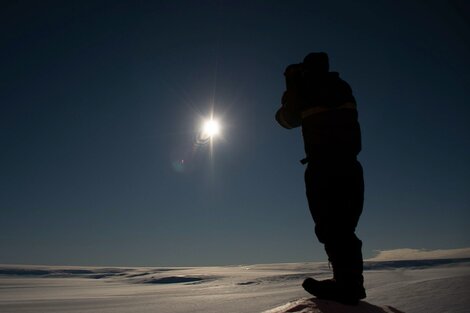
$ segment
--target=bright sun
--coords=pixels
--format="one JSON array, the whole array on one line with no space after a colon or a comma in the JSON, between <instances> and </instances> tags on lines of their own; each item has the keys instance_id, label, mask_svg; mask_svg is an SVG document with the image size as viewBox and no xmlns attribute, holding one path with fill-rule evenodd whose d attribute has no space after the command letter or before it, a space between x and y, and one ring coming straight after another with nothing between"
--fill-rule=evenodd
<instances>
[{"instance_id":1,"label":"bright sun","mask_svg":"<svg viewBox=\"0 0 470 313\"><path fill-rule=\"evenodd\" d=\"M220 133L220 125L218 121L214 120L211 119L204 122L203 127L202 134L203 132L203 137L208 138L212 138Z\"/></svg>"}]
</instances>

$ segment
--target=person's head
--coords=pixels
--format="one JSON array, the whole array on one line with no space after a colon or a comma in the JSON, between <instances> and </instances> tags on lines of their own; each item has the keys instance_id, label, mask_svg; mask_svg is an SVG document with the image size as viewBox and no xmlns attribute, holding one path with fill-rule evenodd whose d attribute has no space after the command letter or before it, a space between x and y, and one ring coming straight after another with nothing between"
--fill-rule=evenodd
<instances>
[{"instance_id":1,"label":"person's head","mask_svg":"<svg viewBox=\"0 0 470 313\"><path fill-rule=\"evenodd\" d=\"M315 52L308 54L304 59L303 64L306 69L311 72L322 73L327 73L329 70L329 59L327 53L323 52Z\"/></svg>"}]
</instances>

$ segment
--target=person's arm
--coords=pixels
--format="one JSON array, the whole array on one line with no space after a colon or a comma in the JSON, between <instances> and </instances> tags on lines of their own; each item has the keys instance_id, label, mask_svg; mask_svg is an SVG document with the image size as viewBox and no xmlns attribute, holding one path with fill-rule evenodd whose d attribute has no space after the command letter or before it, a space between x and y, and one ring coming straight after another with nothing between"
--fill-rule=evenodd
<instances>
[{"instance_id":1,"label":"person's arm","mask_svg":"<svg viewBox=\"0 0 470 313\"><path fill-rule=\"evenodd\" d=\"M289 129L301 126L301 120L300 97L298 89L299 76L302 69L301 64L290 64L286 69L284 73L285 77L287 90L284 92L281 101L282 106L276 113L275 117L277 122L283 127Z\"/></svg>"},{"instance_id":2,"label":"person's arm","mask_svg":"<svg viewBox=\"0 0 470 313\"><path fill-rule=\"evenodd\" d=\"M281 101L282 105L280 109L276 113L275 118L278 123L283 127L289 129L295 128L300 126L302 121L301 116L301 112L298 106L297 97L294 92L290 91L285 91L282 97Z\"/></svg>"}]
</instances>

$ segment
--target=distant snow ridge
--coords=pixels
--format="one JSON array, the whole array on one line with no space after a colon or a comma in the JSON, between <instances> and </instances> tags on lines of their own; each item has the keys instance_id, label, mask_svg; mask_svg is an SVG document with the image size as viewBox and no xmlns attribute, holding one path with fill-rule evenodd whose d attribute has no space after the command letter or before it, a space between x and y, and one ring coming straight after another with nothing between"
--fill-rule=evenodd
<instances>
[{"instance_id":1,"label":"distant snow ridge","mask_svg":"<svg viewBox=\"0 0 470 313\"><path fill-rule=\"evenodd\" d=\"M376 261L409 260L419 260L442 259L459 259L470 258L470 246L469 248L451 249L432 250L418 249L411 249L407 248L390 250L378 251L377 255L368 261Z\"/></svg>"},{"instance_id":2,"label":"distant snow ridge","mask_svg":"<svg viewBox=\"0 0 470 313\"><path fill-rule=\"evenodd\" d=\"M376 306L364 301L362 301L356 306L345 305L335 302L313 298L303 298L288 303L279 307L263 312L264 313L405 313L389 306Z\"/></svg>"},{"instance_id":3,"label":"distant snow ridge","mask_svg":"<svg viewBox=\"0 0 470 313\"><path fill-rule=\"evenodd\" d=\"M157 268L151 269L147 269L105 268L80 269L62 268L43 268L36 266L31 268L19 266L18 267L10 266L0 266L0 275L23 277L54 278L76 278L105 279L116 278L130 283L147 284L195 284L209 281L215 279L215 276L174 275L175 276L164 276L165 273L174 269L161 269Z\"/></svg>"},{"instance_id":4,"label":"distant snow ridge","mask_svg":"<svg viewBox=\"0 0 470 313\"><path fill-rule=\"evenodd\" d=\"M439 266L457 264L466 263L470 263L470 258L457 258L455 259L430 259L408 260L380 261L372 261L368 260L364 262L364 270L396 269L405 268L412 269L427 268Z\"/></svg>"},{"instance_id":5,"label":"distant snow ridge","mask_svg":"<svg viewBox=\"0 0 470 313\"><path fill-rule=\"evenodd\" d=\"M4 275L24 277L47 277L64 278L71 277L94 278L94 279L107 278L117 276L123 276L129 269L112 269L108 268L92 269L68 268L56 268L58 269L43 267L33 266L29 268L25 266L0 266L0 275Z\"/></svg>"}]
</instances>

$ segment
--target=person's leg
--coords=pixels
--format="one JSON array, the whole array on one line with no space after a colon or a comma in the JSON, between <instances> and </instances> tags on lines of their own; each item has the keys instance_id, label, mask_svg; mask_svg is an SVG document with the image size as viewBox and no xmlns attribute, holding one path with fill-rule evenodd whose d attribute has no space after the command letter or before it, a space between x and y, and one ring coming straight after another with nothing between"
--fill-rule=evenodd
<instances>
[{"instance_id":1,"label":"person's leg","mask_svg":"<svg viewBox=\"0 0 470 313\"><path fill-rule=\"evenodd\" d=\"M333 267L334 279L322 283L312 279L306 280L307 286L306 290L320 297L354 304L357 300L365 298L365 291L363 287L363 264L361 248L362 243L355 234L355 229L362 211L364 190L362 168L359 162L345 164L317 164L309 165L305 177L309 207L315 223L315 232L320 242L325 245L325 250Z\"/></svg>"},{"instance_id":2,"label":"person's leg","mask_svg":"<svg viewBox=\"0 0 470 313\"><path fill-rule=\"evenodd\" d=\"M325 249L328 255L333 268L333 277L338 287L338 292L342 293L340 296L347 299L362 299L366 297L365 289L363 285L364 281L363 276L363 262L361 249L362 247L362 243L354 233L341 235L337 241L330 241L325 244Z\"/></svg>"}]
</instances>

